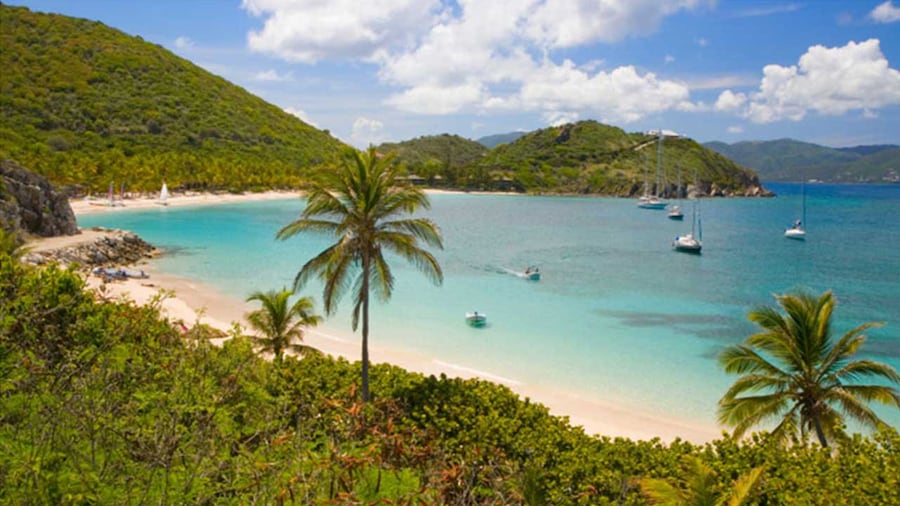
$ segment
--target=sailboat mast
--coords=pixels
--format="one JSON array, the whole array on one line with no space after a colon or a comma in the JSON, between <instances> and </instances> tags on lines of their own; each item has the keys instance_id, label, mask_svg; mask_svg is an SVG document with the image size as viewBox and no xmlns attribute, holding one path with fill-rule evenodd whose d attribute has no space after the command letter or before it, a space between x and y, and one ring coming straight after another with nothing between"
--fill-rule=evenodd
<instances>
[{"instance_id":1,"label":"sailboat mast","mask_svg":"<svg viewBox=\"0 0 900 506\"><path fill-rule=\"evenodd\" d=\"M807 221L806 214L805 191L805 180L801 184L801 206L802 204L801 213L801 218L802 222L801 222L804 227L808 226Z\"/></svg>"},{"instance_id":2,"label":"sailboat mast","mask_svg":"<svg viewBox=\"0 0 900 506\"><path fill-rule=\"evenodd\" d=\"M662 161L662 146L663 136L661 127L658 131L658 138L657 161L657 165L655 186L654 193L655 197L660 195L660 173Z\"/></svg>"}]
</instances>

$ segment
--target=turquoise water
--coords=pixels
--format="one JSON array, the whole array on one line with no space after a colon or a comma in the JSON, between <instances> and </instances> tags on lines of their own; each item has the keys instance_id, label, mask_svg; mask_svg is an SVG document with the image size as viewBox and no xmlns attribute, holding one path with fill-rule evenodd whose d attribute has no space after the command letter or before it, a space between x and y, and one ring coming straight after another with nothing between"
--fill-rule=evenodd
<instances>
[{"instance_id":1,"label":"turquoise water","mask_svg":"<svg viewBox=\"0 0 900 506\"><path fill-rule=\"evenodd\" d=\"M839 301L835 330L841 333L864 321L884 321L888 325L871 331L864 355L900 368L900 186L853 186L807 185L807 240L803 243L782 238L783 231L801 212L799 185L770 184L778 199L714 199L702 201L703 255L674 253L670 246L673 236L690 231L690 205L685 202L686 222L668 221L664 212L637 209L634 201L624 199L450 194L432 195L432 209L426 213L443 229L445 249L437 253L446 278L439 288L401 260L392 262L398 279L392 300L373 307L371 335L374 344L415 351L443 362L481 371L519 383L552 387L708 425L715 422L716 401L734 379L721 372L714 359L723 346L738 342L755 330L744 316L753 305L775 303L771 295L802 286L817 291L833 289ZM298 215L304 201L294 199L202 207L159 209L80 216L81 227L100 225L131 230L171 252L157 261L161 270L207 283L241 299L253 291L289 286L299 267L328 244L327 238L308 236L276 242L275 232ZM324 328L350 333L349 297ZM538 263L544 273L541 282L528 282L506 272ZM488 327L474 330L463 323L465 311L486 312ZM889 423L900 428L900 409L876 409ZM321 301L321 290L312 286L307 293Z\"/></svg>"}]
</instances>

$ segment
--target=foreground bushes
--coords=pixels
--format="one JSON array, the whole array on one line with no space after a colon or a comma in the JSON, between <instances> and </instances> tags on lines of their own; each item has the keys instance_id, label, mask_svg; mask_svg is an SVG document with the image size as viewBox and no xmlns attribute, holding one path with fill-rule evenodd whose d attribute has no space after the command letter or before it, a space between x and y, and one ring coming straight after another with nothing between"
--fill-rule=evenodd
<instances>
[{"instance_id":1,"label":"foreground bushes","mask_svg":"<svg viewBox=\"0 0 900 506\"><path fill-rule=\"evenodd\" d=\"M124 302L95 301L76 274L53 267L41 270L24 267L0 255L0 504L166 504L391 503L496 504L646 504L637 482L644 477L684 480L683 456L694 455L717 471L716 491L726 491L737 477L760 465L766 469L752 502L760 504L900 504L900 437L892 429L870 437L855 436L839 443L833 453L801 445L788 449L764 443L760 436L742 443L723 438L703 446L592 437L501 386L479 381L426 377L383 364L372 368L374 401L364 407L355 401L359 365L328 358L288 359L278 365L256 357L247 339L237 335L222 348L187 337L161 317L156 306L140 307Z\"/></svg>"}]
</instances>

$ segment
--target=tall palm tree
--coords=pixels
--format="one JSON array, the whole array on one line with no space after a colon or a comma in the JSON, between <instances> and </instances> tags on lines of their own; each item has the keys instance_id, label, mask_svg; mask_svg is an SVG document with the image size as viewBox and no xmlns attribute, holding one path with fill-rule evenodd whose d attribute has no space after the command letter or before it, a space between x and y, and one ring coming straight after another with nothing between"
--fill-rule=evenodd
<instances>
[{"instance_id":1,"label":"tall palm tree","mask_svg":"<svg viewBox=\"0 0 900 506\"><path fill-rule=\"evenodd\" d=\"M753 489L763 473L763 466L754 468L737 478L730 488L722 492L717 485L717 476L715 471L695 456L689 456L684 458L684 478L682 487L676 486L665 480L656 478L645 478L639 481L642 491L652 504L658 504L666 506L739 506L747 503L753 496Z\"/></svg>"},{"instance_id":2,"label":"tall palm tree","mask_svg":"<svg viewBox=\"0 0 900 506\"><path fill-rule=\"evenodd\" d=\"M307 186L307 205L300 217L280 230L276 237L285 239L302 232L331 233L337 241L304 264L295 278L295 289L316 275L324 284L323 296L326 313L331 315L336 309L338 300L352 286L354 297L351 328L355 331L362 319L362 400L369 401L369 359L368 348L370 291L374 290L381 300L389 300L394 284L394 275L384 256L385 251L392 252L409 261L438 285L443 281L442 271L435 257L420 246L420 242L442 249L441 235L437 225L425 218L408 216L417 209L431 206L422 189L400 184L400 168L393 163L393 154L381 157L372 146L365 151L347 150L342 163L335 169L319 173Z\"/></svg>"},{"instance_id":3,"label":"tall palm tree","mask_svg":"<svg viewBox=\"0 0 900 506\"><path fill-rule=\"evenodd\" d=\"M252 337L253 342L264 350L272 352L276 361L281 361L284 351L291 350L301 355L317 351L310 346L294 343L294 341L302 341L304 328L317 325L321 321L321 317L313 313L313 300L309 297L300 298L290 306L289 298L294 294L293 290L284 289L280 291L255 292L248 297L247 301L259 301L262 307L249 313L246 318L251 327L262 335Z\"/></svg>"},{"instance_id":4,"label":"tall palm tree","mask_svg":"<svg viewBox=\"0 0 900 506\"><path fill-rule=\"evenodd\" d=\"M823 448L840 432L844 413L872 429L885 424L867 405L873 401L900 407L900 394L891 386L856 383L861 379L875 378L894 383L900 382L899 374L888 365L870 360L851 360L865 342L864 331L881 323L867 323L850 330L834 343L831 334L831 316L836 302L829 290L819 297L803 292L775 296L785 314L770 306L755 308L747 317L761 328L761 332L748 337L744 343L727 348L719 356L720 363L728 373L741 375L719 401L719 422L734 427L734 437L739 437L751 427L766 420L782 418L771 434L784 441L799 431L803 440L813 429Z\"/></svg>"}]
</instances>

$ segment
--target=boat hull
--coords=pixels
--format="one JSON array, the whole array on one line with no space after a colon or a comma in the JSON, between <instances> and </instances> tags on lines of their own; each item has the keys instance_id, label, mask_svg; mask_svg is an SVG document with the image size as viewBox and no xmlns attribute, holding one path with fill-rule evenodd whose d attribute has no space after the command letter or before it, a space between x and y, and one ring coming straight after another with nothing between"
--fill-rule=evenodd
<instances>
[{"instance_id":1,"label":"boat hull","mask_svg":"<svg viewBox=\"0 0 900 506\"><path fill-rule=\"evenodd\" d=\"M475 312L473 313L466 313L466 323L473 327L483 327L487 324L487 319L486 315Z\"/></svg>"},{"instance_id":2,"label":"boat hull","mask_svg":"<svg viewBox=\"0 0 900 506\"><path fill-rule=\"evenodd\" d=\"M644 209L661 210L666 208L668 204L666 202L649 200L651 201L643 201L638 203L638 207Z\"/></svg>"},{"instance_id":3,"label":"boat hull","mask_svg":"<svg viewBox=\"0 0 900 506\"><path fill-rule=\"evenodd\" d=\"M685 236L680 236L675 238L672 245L674 250L679 252L699 254L702 250L702 243L690 235Z\"/></svg>"},{"instance_id":4,"label":"boat hull","mask_svg":"<svg viewBox=\"0 0 900 506\"><path fill-rule=\"evenodd\" d=\"M805 230L792 228L785 230L784 236L789 239L800 240L805 240L805 234L806 236Z\"/></svg>"}]
</instances>

